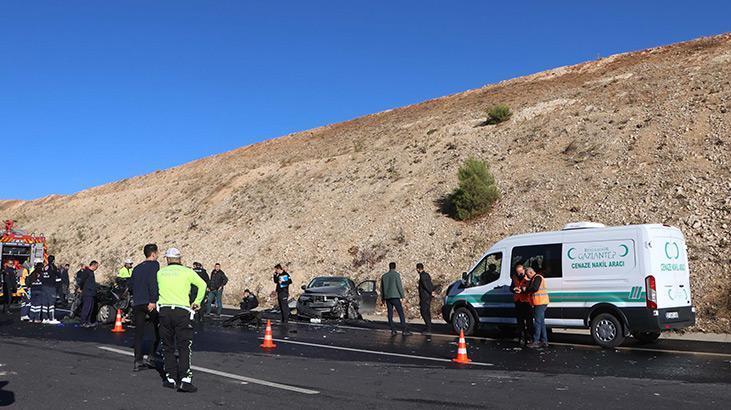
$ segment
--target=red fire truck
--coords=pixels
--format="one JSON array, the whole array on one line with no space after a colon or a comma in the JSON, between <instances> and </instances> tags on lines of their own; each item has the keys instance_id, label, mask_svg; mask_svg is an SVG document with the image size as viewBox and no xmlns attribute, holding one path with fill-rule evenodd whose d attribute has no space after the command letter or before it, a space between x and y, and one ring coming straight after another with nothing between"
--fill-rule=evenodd
<instances>
[{"instance_id":1,"label":"red fire truck","mask_svg":"<svg viewBox=\"0 0 731 410\"><path fill-rule=\"evenodd\" d=\"M0 231L0 251L2 266L4 267L7 261L11 261L17 270L20 272L25 268L31 267L36 259L43 260L45 266L47 262L47 248L46 239L43 234L39 235L31 234L15 228L14 220L6 220L4 223L4 230ZM12 296L17 297L21 296L23 291L20 286L17 286L18 291ZM17 277L19 284L25 278ZM0 287L0 295L2 295L2 290Z\"/></svg>"}]
</instances>

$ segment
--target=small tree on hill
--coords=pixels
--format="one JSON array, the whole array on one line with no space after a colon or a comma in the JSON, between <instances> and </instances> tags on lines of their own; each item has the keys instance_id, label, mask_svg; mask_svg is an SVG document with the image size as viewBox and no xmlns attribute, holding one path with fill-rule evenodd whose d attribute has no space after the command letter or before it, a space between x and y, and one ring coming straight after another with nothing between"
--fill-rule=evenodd
<instances>
[{"instance_id":1,"label":"small tree on hill","mask_svg":"<svg viewBox=\"0 0 731 410\"><path fill-rule=\"evenodd\" d=\"M487 111L487 118L485 122L486 124L491 125L498 124L508 120L512 117L512 113L510 109L507 105L503 104L498 104L491 107Z\"/></svg>"},{"instance_id":2,"label":"small tree on hill","mask_svg":"<svg viewBox=\"0 0 731 410\"><path fill-rule=\"evenodd\" d=\"M458 171L459 185L449 196L452 213L454 218L458 220L466 220L474 218L484 214L489 211L494 203L500 196L494 177L485 162L471 157L466 160Z\"/></svg>"}]
</instances>

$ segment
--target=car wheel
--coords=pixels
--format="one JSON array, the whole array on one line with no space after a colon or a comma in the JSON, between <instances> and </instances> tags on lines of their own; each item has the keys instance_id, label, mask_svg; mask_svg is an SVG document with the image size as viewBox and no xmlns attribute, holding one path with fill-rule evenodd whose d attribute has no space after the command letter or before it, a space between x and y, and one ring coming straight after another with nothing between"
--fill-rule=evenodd
<instances>
[{"instance_id":1,"label":"car wheel","mask_svg":"<svg viewBox=\"0 0 731 410\"><path fill-rule=\"evenodd\" d=\"M97 315L97 323L102 324L109 324L114 320L115 314L113 307L110 305L104 305L99 308Z\"/></svg>"},{"instance_id":2,"label":"car wheel","mask_svg":"<svg viewBox=\"0 0 731 410\"><path fill-rule=\"evenodd\" d=\"M614 315L607 313L603 313L596 316L591 322L591 334L595 342L599 345L605 348L614 348L620 345L624 340L623 328L619 320Z\"/></svg>"},{"instance_id":3,"label":"car wheel","mask_svg":"<svg viewBox=\"0 0 731 410\"><path fill-rule=\"evenodd\" d=\"M457 308L452 316L451 321L453 331L458 334L463 330L465 335L471 335L474 333L476 326L476 319L472 312L468 308L464 307L459 307L461 308Z\"/></svg>"},{"instance_id":4,"label":"car wheel","mask_svg":"<svg viewBox=\"0 0 731 410\"><path fill-rule=\"evenodd\" d=\"M660 337L661 333L659 332L636 332L638 333L633 333L633 337L641 343L643 344L652 343L654 342Z\"/></svg>"},{"instance_id":5,"label":"car wheel","mask_svg":"<svg viewBox=\"0 0 731 410\"><path fill-rule=\"evenodd\" d=\"M352 303L348 305L347 312L347 318L352 320L356 320L359 319L360 314L359 316L357 309L353 303Z\"/></svg>"}]
</instances>

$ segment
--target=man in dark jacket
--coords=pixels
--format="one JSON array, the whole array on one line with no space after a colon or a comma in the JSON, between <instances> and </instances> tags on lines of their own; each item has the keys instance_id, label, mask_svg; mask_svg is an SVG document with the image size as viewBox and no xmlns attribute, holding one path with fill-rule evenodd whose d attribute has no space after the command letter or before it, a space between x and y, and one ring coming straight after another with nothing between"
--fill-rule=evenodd
<instances>
[{"instance_id":1,"label":"man in dark jacket","mask_svg":"<svg viewBox=\"0 0 731 410\"><path fill-rule=\"evenodd\" d=\"M424 270L424 267L422 263L417 263L416 270L419 275L418 286L419 300L420 312L426 326L425 334L431 334L432 330L431 305L432 299L435 295L434 288L430 274Z\"/></svg>"},{"instance_id":2,"label":"man in dark jacket","mask_svg":"<svg viewBox=\"0 0 731 410\"><path fill-rule=\"evenodd\" d=\"M3 295L2 299L3 307L3 313L7 313L12 300L12 294L14 293L17 282L16 279L16 272L12 265L12 261L8 260L4 266L2 266L2 271L0 275L0 282L2 282L2 289Z\"/></svg>"},{"instance_id":3,"label":"man in dark jacket","mask_svg":"<svg viewBox=\"0 0 731 410\"><path fill-rule=\"evenodd\" d=\"M159 294L158 289L157 276L160 266L158 260L158 248L156 244L146 244L143 249L146 260L134 267L128 285L133 297L133 311L135 328L134 357L133 371L139 371L146 367L153 367L149 360L144 362L143 346L146 324L145 320L148 315L155 334L155 339L150 357L156 356L160 341L158 313L156 307Z\"/></svg>"},{"instance_id":4,"label":"man in dark jacket","mask_svg":"<svg viewBox=\"0 0 731 410\"><path fill-rule=\"evenodd\" d=\"M61 283L61 279L57 268L55 264L55 258L53 255L49 255L48 260L48 265L45 266L41 276L41 282L43 287L42 314L44 324L59 324L60 322L55 319L55 312L56 292Z\"/></svg>"},{"instance_id":5,"label":"man in dark jacket","mask_svg":"<svg viewBox=\"0 0 731 410\"><path fill-rule=\"evenodd\" d=\"M259 303L257 298L248 288L244 292L244 296L240 304L240 309L243 311L250 311L258 307Z\"/></svg>"},{"instance_id":6,"label":"man in dark jacket","mask_svg":"<svg viewBox=\"0 0 731 410\"><path fill-rule=\"evenodd\" d=\"M66 305L68 303L69 291L70 278L69 277L69 264L64 264L59 270L60 284L59 293L58 293L62 304Z\"/></svg>"},{"instance_id":7,"label":"man in dark jacket","mask_svg":"<svg viewBox=\"0 0 731 410\"><path fill-rule=\"evenodd\" d=\"M208 297L207 297L210 278L206 270L200 262L193 262L193 269L198 275L206 284L205 296L202 302L202 306L208 306ZM191 285L190 300L191 304L194 302L197 295L197 288L195 285ZM196 311L194 319L198 322L202 321L204 316L204 309Z\"/></svg>"},{"instance_id":8,"label":"man in dark jacket","mask_svg":"<svg viewBox=\"0 0 731 410\"><path fill-rule=\"evenodd\" d=\"M281 264L277 264L274 268L273 283L274 281L276 287L275 291L278 303L281 313L281 317L282 323L286 325L288 322L290 311L288 303L289 295L289 287L292 283L290 274L283 268Z\"/></svg>"},{"instance_id":9,"label":"man in dark jacket","mask_svg":"<svg viewBox=\"0 0 731 410\"><path fill-rule=\"evenodd\" d=\"M210 277L210 281L208 283L208 301L206 307L206 315L209 315L211 311L211 305L215 299L217 310L217 317L220 317L222 310L222 299L224 287L227 283L228 279L225 273L221 269L221 264L216 263Z\"/></svg>"},{"instance_id":10,"label":"man in dark jacket","mask_svg":"<svg viewBox=\"0 0 731 410\"><path fill-rule=\"evenodd\" d=\"M383 274L381 278L381 295L382 301L387 305L387 316L392 335L397 334L393 324L393 310L395 309L399 315L403 335L407 336L411 334L408 330L405 321L405 317L401 300L405 295L401 280L400 273L396 271L396 262L389 262L389 271Z\"/></svg>"},{"instance_id":11,"label":"man in dark jacket","mask_svg":"<svg viewBox=\"0 0 731 410\"><path fill-rule=\"evenodd\" d=\"M91 327L95 326L91 322L91 317L95 303L96 289L95 272L99 266L98 262L94 260L90 263L88 267L85 267L80 279L80 287L82 294L82 308L80 320L81 322L81 327Z\"/></svg>"}]
</instances>

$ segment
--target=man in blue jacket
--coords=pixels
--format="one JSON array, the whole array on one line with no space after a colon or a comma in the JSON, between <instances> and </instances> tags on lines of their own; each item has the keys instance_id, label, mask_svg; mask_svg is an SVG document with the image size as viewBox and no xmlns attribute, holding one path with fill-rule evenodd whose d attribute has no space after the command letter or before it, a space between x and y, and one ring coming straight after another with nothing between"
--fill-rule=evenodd
<instances>
[{"instance_id":1,"label":"man in blue jacket","mask_svg":"<svg viewBox=\"0 0 731 410\"><path fill-rule=\"evenodd\" d=\"M160 341L159 330L159 319L156 304L159 297L157 276L160 266L158 260L158 248L156 244L146 244L143 250L146 260L136 266L133 270L128 285L133 297L133 313L135 329L134 354L134 360L133 371L139 371L146 367L153 367L149 360L144 362L143 345L146 327L145 318L149 316L155 335L155 339L150 357L156 356Z\"/></svg>"}]
</instances>

